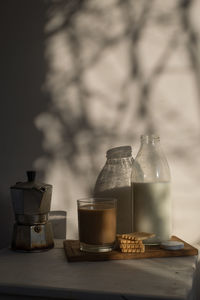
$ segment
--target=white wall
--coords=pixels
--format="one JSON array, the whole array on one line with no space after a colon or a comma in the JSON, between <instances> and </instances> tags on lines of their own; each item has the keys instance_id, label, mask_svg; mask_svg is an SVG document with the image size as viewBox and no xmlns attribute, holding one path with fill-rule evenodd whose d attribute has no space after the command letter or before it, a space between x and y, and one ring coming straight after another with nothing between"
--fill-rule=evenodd
<instances>
[{"instance_id":1,"label":"white wall","mask_svg":"<svg viewBox=\"0 0 200 300\"><path fill-rule=\"evenodd\" d=\"M131 144L135 156L139 146L139 135L147 131L152 131L159 134L171 168L172 177L173 221L174 234L194 244L200 240L199 228L200 224L199 156L200 144L199 140L200 126L199 115L200 111L199 76L200 67L199 48L199 37L200 27L198 14L200 1L194 0L189 7L181 1L168 1L164 4L162 0L148 1L122 1L121 7L114 1L84 1L84 6L77 5L78 1L62 1L49 3L45 5L43 1L23 1L11 5L8 1L3 1L1 13L4 26L1 28L5 47L0 49L3 68L1 73L3 84L1 90L2 115L1 120L3 128L1 154L1 224L7 224L1 232L2 240L9 241L12 215L9 199L9 186L16 181L24 179L24 171L31 167L37 168L40 178L54 185L52 209L68 210L68 237L77 237L76 199L88 195L92 189L97 175L105 160L105 153L108 148L120 145Z\"/></svg>"}]
</instances>

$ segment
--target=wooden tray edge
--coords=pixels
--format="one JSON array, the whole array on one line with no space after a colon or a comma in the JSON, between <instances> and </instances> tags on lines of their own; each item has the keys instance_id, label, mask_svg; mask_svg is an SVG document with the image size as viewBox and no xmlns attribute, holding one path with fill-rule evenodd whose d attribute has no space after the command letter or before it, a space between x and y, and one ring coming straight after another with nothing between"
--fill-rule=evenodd
<instances>
[{"instance_id":1,"label":"wooden tray edge","mask_svg":"<svg viewBox=\"0 0 200 300\"><path fill-rule=\"evenodd\" d=\"M166 250L158 248L154 250L147 250L144 254L140 253L131 253L133 254L128 253L126 254L121 252L117 250L111 251L113 252L101 253L87 253L87 258L82 252L78 250L77 245L79 241L77 240L67 240L63 241L63 244L66 257L69 262L91 261L95 261L118 260L140 259L149 258L157 258L172 257L176 257L193 256L198 255L198 249L186 242L176 236L172 236L171 240L175 240L180 241L184 243L184 249L178 250ZM74 251L72 247L68 247L71 243L75 244L77 248L73 248L77 251Z\"/></svg>"}]
</instances>

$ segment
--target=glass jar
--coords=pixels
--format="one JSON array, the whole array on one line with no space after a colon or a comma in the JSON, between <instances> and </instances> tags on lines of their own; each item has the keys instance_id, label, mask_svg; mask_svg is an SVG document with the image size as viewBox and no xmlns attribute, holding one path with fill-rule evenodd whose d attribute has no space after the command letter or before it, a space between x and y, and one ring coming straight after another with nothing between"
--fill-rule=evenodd
<instances>
[{"instance_id":1,"label":"glass jar","mask_svg":"<svg viewBox=\"0 0 200 300\"><path fill-rule=\"evenodd\" d=\"M138 153L135 159L132 170L132 191L134 206L134 231L154 233L156 237L146 240L146 244L158 244L163 241L171 238L171 209L170 186L170 172L168 164L160 145L160 137L153 135L143 135L141 138L141 145Z\"/></svg>"},{"instance_id":2,"label":"glass jar","mask_svg":"<svg viewBox=\"0 0 200 300\"><path fill-rule=\"evenodd\" d=\"M130 146L123 146L114 148L108 150L106 154L107 160L97 179L94 190L94 197L109 197L117 199L117 233L127 233L132 232L132 223L133 218L132 217L133 211L132 207L131 186L131 175L133 159L132 156L132 150Z\"/></svg>"}]
</instances>

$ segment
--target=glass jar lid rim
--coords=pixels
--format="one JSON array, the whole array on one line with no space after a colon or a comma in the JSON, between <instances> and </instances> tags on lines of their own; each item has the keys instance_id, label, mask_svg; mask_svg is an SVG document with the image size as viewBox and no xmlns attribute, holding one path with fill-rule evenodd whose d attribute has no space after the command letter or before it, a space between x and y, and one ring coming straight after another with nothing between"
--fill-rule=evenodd
<instances>
[{"instance_id":1,"label":"glass jar lid rim","mask_svg":"<svg viewBox=\"0 0 200 300\"><path fill-rule=\"evenodd\" d=\"M76 201L79 203L100 203L107 202L105 203L112 202L117 202L117 199L113 197L89 197L87 198L86 196L85 198L81 198Z\"/></svg>"}]
</instances>

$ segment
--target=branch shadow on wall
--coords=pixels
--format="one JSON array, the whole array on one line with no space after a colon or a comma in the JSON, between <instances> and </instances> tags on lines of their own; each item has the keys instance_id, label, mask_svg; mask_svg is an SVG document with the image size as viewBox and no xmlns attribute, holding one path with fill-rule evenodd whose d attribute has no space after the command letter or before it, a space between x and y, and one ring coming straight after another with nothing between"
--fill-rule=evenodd
<instances>
[{"instance_id":1,"label":"branch shadow on wall","mask_svg":"<svg viewBox=\"0 0 200 300\"><path fill-rule=\"evenodd\" d=\"M139 132L153 133L157 131L159 126L155 121L152 111L152 98L161 77L169 71L168 64L174 52L178 47L181 41L180 36L186 35L185 47L187 51L189 64L192 68L198 91L199 71L199 60L197 54L197 36L190 20L190 11L193 1L175 1L173 8L157 6L153 0L136 1L124 0L108 1L99 3L98 1L81 0L62 1L52 2L47 13L46 36L46 57L48 68L45 83L45 91L51 99L49 110L39 114L35 120L36 127L43 133L43 146L46 154L39 157L35 163L37 168L46 172L47 181L52 177L55 187L54 208L59 209L64 206L75 211L74 199L92 194L94 183L103 161L105 152L108 148L125 144L135 143ZM148 71L145 68L141 51L141 43L145 39L149 26L158 27L161 33L165 34L165 29L170 28L170 33L164 46L160 45L161 50L154 63ZM191 159L187 152L183 148L179 147L173 150L174 154L186 159ZM170 121L178 116L167 112Z\"/></svg>"}]
</instances>

